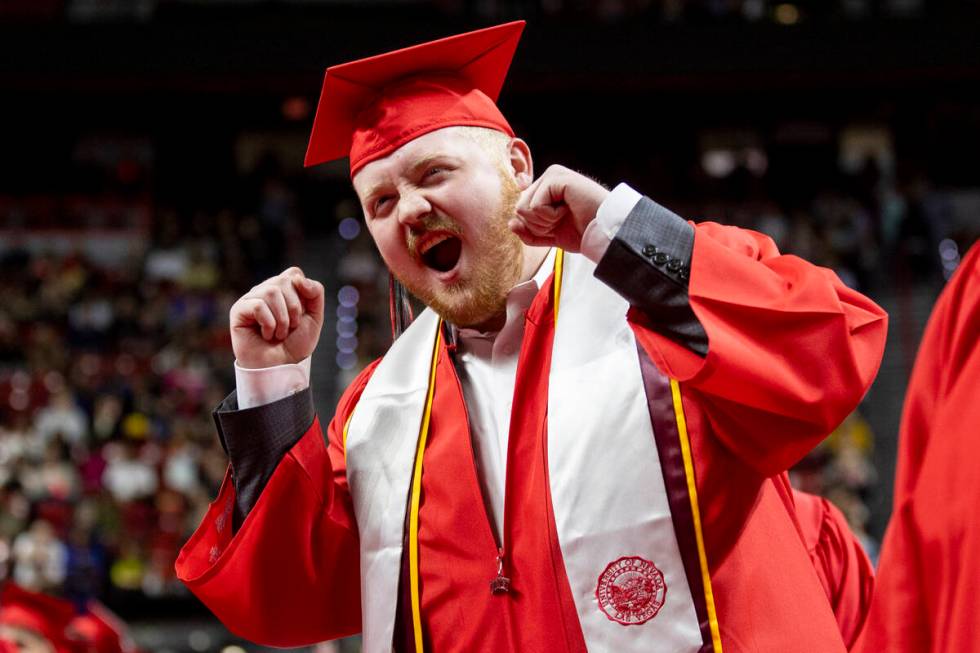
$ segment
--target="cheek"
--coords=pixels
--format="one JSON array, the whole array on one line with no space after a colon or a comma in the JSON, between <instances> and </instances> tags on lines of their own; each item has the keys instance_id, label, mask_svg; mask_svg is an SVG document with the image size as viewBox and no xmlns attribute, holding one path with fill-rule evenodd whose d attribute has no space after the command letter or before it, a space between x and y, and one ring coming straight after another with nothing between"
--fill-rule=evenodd
<instances>
[{"instance_id":1,"label":"cheek","mask_svg":"<svg viewBox=\"0 0 980 653\"><path fill-rule=\"evenodd\" d=\"M400 262L409 258L403 232L398 227L397 221L368 224L368 230L382 258L389 266L396 265Z\"/></svg>"}]
</instances>

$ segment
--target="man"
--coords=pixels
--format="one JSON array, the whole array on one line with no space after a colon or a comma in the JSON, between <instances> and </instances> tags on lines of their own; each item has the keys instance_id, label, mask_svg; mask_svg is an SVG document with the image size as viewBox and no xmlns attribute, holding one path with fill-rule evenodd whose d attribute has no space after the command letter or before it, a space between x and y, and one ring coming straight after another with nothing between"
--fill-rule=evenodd
<instances>
[{"instance_id":1,"label":"man","mask_svg":"<svg viewBox=\"0 0 980 653\"><path fill-rule=\"evenodd\" d=\"M974 244L939 297L923 335L908 388L901 425L892 517L881 550L878 579L867 622L855 650L864 652L927 653L980 651L980 623L977 618L975 597L980 589L980 521L976 505L980 499L980 474L973 458L980 434L980 349L977 345L980 332L980 246Z\"/></svg>"},{"instance_id":2,"label":"man","mask_svg":"<svg viewBox=\"0 0 980 653\"><path fill-rule=\"evenodd\" d=\"M217 500L178 558L178 575L233 631L260 642L286 646L363 632L364 651L788 651L844 651L836 621L804 546L785 470L828 433L857 404L878 369L886 320L881 309L824 270L779 253L765 236L713 224L691 225L623 184L612 192L576 172L553 166L535 181L530 148L514 134L495 102L524 24L513 22L328 69L306 164L347 156L368 229L393 274L429 306L380 360L367 367L343 395L324 439L311 400L307 371L323 318L323 289L294 268L253 288L231 310L238 390L219 409L215 417L232 465Z\"/></svg>"}]
</instances>

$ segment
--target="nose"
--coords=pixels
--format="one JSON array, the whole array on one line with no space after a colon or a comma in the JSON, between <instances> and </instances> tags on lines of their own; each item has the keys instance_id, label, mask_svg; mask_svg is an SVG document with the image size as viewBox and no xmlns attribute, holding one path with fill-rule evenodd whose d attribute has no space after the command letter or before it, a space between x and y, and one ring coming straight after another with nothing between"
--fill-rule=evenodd
<instances>
[{"instance_id":1,"label":"nose","mask_svg":"<svg viewBox=\"0 0 980 653\"><path fill-rule=\"evenodd\" d=\"M420 220L432 212L432 207L430 203L423 193L416 191L403 194L399 201L399 222L407 226L416 226Z\"/></svg>"}]
</instances>

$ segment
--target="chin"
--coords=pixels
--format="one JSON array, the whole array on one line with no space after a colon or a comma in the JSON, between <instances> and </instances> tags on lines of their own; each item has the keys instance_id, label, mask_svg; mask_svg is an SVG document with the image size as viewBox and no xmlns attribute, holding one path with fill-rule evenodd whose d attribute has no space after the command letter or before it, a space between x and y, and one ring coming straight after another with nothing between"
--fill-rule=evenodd
<instances>
[{"instance_id":1,"label":"chin","mask_svg":"<svg viewBox=\"0 0 980 653\"><path fill-rule=\"evenodd\" d=\"M471 327L485 323L505 311L506 303L506 296L498 298L474 297L467 291L465 297L456 293L444 291L426 301L422 300L446 321L458 327Z\"/></svg>"}]
</instances>

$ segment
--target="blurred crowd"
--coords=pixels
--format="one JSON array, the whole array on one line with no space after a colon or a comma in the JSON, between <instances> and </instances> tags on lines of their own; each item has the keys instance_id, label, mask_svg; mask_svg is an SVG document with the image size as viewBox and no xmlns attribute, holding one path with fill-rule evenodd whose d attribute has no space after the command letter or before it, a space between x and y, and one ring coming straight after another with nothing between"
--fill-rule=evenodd
<instances>
[{"instance_id":1,"label":"blurred crowd","mask_svg":"<svg viewBox=\"0 0 980 653\"><path fill-rule=\"evenodd\" d=\"M253 210L228 209L182 212L150 207L156 217L126 260L99 263L76 252L56 253L37 248L5 247L0 256L0 574L29 589L47 591L79 600L96 596L118 605L128 597L186 596L173 574L173 562L186 536L193 530L224 477L227 461L214 431L211 412L234 385L227 316L231 304L250 285L282 268L303 246L294 238L299 180L271 173L258 180ZM906 270L911 280L940 282L946 271L942 243L948 230L931 218L943 204L920 176L907 183L869 158L848 175L837 176L808 202L789 205L766 193L766 170L750 153L718 150L704 158L703 180L710 203L656 198L686 216L704 216L768 232L782 249L835 269L845 282L873 295L896 284L895 270ZM386 273L365 230L358 228L357 207L348 197L335 205L338 233L330 236L343 256L331 263L332 287L338 287L336 359L318 358L340 386L390 343ZM797 486L830 497L845 513L874 556L875 544L865 529L868 517L867 498L878 478L870 459L875 434L858 411L792 473ZM612 179L614 172L595 171L601 179Z\"/></svg>"},{"instance_id":2,"label":"blurred crowd","mask_svg":"<svg viewBox=\"0 0 980 653\"><path fill-rule=\"evenodd\" d=\"M254 273L277 261L278 255L260 264L249 259L273 238L268 221L224 212L182 221L163 211L134 259L103 266L76 254L61 255L10 248L0 258L0 577L9 576L24 588L54 592L79 600L90 596L123 598L133 593L153 597L183 592L172 572L177 551L219 488L227 461L213 430L211 411L233 386L227 313Z\"/></svg>"},{"instance_id":3,"label":"blurred crowd","mask_svg":"<svg viewBox=\"0 0 980 653\"><path fill-rule=\"evenodd\" d=\"M111 590L159 595L175 591L172 564L188 525L202 511L221 480L226 462L210 428L209 411L227 387L227 334L222 321L232 294L214 285L214 274L200 264L187 267L177 279L176 268L163 275L156 267L162 250L150 250L142 267L128 272L101 270L76 257L54 259L15 252L5 256L0 321L4 370L0 379L4 418L0 433L0 471L2 514L0 525L0 558L18 583L26 588L62 592L72 597L103 596Z\"/></svg>"}]
</instances>

